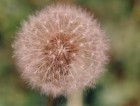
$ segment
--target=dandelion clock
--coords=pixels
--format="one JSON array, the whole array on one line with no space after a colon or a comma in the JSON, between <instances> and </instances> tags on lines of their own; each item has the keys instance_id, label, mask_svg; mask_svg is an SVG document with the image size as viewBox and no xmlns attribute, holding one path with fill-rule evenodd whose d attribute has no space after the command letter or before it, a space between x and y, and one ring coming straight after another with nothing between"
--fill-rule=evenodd
<instances>
[{"instance_id":1,"label":"dandelion clock","mask_svg":"<svg viewBox=\"0 0 140 106\"><path fill-rule=\"evenodd\" d=\"M79 7L59 4L55 4L57 5L52 5L47 7L33 15L28 18L28 20L23 23L20 30L18 32L14 42L12 46L14 50L13 58L14 58L18 67L19 72L24 80L26 82L33 88L38 89L42 93L55 97L61 95L67 96L75 91L84 89L87 87L94 87L96 83L98 78L101 76L104 71L104 66L107 62L108 59L106 55L106 51L108 50L108 45L107 40L99 24L94 17L94 16L88 13L84 10Z\"/></svg>"}]
</instances>

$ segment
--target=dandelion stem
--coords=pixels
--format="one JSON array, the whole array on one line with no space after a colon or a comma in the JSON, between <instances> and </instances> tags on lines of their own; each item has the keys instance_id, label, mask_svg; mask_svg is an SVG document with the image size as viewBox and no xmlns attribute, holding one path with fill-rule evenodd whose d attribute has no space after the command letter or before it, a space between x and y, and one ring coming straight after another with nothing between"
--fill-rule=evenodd
<instances>
[{"instance_id":1,"label":"dandelion stem","mask_svg":"<svg viewBox=\"0 0 140 106\"><path fill-rule=\"evenodd\" d=\"M53 106L53 97L52 96L48 96L47 102L47 106Z\"/></svg>"},{"instance_id":2,"label":"dandelion stem","mask_svg":"<svg viewBox=\"0 0 140 106\"><path fill-rule=\"evenodd\" d=\"M82 95L82 91L80 91L73 93L73 94L68 96L68 101L67 106L83 106L83 101L82 103L83 100Z\"/></svg>"}]
</instances>

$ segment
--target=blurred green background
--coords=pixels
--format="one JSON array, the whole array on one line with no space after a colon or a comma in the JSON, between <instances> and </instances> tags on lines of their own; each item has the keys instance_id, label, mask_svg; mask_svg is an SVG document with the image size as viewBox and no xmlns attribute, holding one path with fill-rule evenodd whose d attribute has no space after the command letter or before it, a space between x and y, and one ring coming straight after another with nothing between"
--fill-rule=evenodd
<instances>
[{"instance_id":1,"label":"blurred green background","mask_svg":"<svg viewBox=\"0 0 140 106\"><path fill-rule=\"evenodd\" d=\"M111 45L111 49L109 53L110 58L110 62L106 69L108 70L106 73L100 80L95 89L89 89L84 92L83 97L83 102L84 106L140 106L140 0L73 0L74 3L79 5L91 12L93 12L100 22L105 30L107 35L110 39ZM29 15L35 13L35 11L42 9L46 5L54 2L50 0L0 0L0 106L46 106L46 97L38 92L30 89L25 84L21 79L18 74L15 67L14 63L12 59L12 51L11 44L14 38L16 32L20 27L21 23L26 20ZM61 97L55 100L55 106L62 106L66 104L66 98Z\"/></svg>"}]
</instances>

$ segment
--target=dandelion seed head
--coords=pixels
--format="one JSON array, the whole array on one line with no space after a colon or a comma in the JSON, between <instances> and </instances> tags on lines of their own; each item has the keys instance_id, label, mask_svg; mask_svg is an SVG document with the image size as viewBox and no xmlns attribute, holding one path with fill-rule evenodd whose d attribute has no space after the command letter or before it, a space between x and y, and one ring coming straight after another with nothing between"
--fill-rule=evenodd
<instances>
[{"instance_id":1,"label":"dandelion seed head","mask_svg":"<svg viewBox=\"0 0 140 106\"><path fill-rule=\"evenodd\" d=\"M60 95L67 95L77 90L82 90L88 87L94 87L98 79L104 71L104 66L107 62L108 58L106 52L108 49L108 45L106 37L99 24L93 16L83 10L79 7L59 4L49 6L36 14L37 15L30 16L28 20L24 22L21 28L17 34L16 38L13 44L14 53L14 57L16 61L17 65L20 69L19 70L24 80L32 87L38 89L43 93L47 95L57 96Z\"/></svg>"}]
</instances>

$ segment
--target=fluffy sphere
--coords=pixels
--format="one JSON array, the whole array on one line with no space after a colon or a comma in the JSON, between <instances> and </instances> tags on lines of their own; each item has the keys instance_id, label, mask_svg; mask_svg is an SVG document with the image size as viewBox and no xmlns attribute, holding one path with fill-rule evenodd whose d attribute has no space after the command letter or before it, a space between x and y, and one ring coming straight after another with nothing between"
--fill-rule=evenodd
<instances>
[{"instance_id":1,"label":"fluffy sphere","mask_svg":"<svg viewBox=\"0 0 140 106\"><path fill-rule=\"evenodd\" d=\"M94 86L102 72L104 71L104 65L106 64L107 60L106 52L108 47L107 40L105 37L104 33L97 22L92 15L83 10L79 7L66 5L56 4L58 5L51 5L32 16L30 16L28 20L22 24L21 28L18 32L15 40L13 44L14 54L14 58L16 62L23 79L33 88L35 88L48 95L56 96L61 95L67 95L77 90L82 90L87 87L94 87Z\"/></svg>"}]
</instances>

